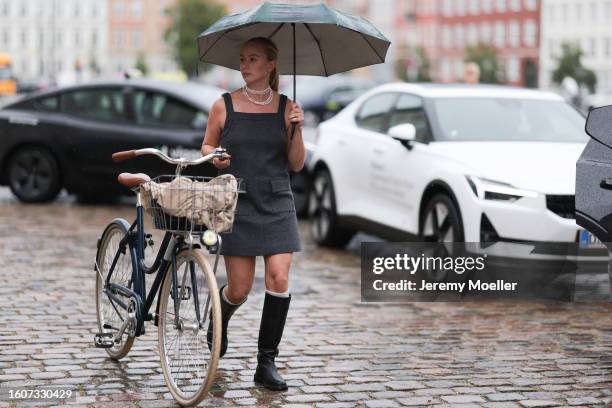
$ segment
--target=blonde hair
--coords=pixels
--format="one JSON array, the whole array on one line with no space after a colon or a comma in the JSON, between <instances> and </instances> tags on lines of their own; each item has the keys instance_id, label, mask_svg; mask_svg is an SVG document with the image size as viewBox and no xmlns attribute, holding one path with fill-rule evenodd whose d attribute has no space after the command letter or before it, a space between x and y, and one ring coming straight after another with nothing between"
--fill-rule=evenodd
<instances>
[{"instance_id":1,"label":"blonde hair","mask_svg":"<svg viewBox=\"0 0 612 408\"><path fill-rule=\"evenodd\" d=\"M264 37L255 37L250 39L244 43L254 43L262 45L265 53L269 61L277 60L278 56L278 49L276 45L273 41L268 38ZM279 75L277 67L278 63L277 63L274 68L269 77L269 85L274 91L278 92L279 88Z\"/></svg>"}]
</instances>

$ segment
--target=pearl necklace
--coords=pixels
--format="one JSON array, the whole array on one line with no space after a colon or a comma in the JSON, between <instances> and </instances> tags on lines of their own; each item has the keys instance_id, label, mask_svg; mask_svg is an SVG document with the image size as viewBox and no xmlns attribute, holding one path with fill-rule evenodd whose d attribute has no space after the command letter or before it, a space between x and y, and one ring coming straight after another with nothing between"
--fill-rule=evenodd
<instances>
[{"instance_id":1,"label":"pearl necklace","mask_svg":"<svg viewBox=\"0 0 612 408\"><path fill-rule=\"evenodd\" d=\"M253 90L252 90L245 85L242 88L242 92L245 97L251 102L258 105L266 105L270 104L274 96L272 91L270 87L269 86L265 89L261 91ZM250 97L249 92L258 95L262 95L269 92L269 96L263 101L257 101Z\"/></svg>"}]
</instances>

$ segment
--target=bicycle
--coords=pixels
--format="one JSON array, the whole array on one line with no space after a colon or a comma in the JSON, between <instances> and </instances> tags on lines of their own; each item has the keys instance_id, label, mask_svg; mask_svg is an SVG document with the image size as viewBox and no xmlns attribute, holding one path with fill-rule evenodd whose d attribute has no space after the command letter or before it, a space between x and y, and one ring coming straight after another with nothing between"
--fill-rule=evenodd
<instances>
[{"instance_id":1,"label":"bicycle","mask_svg":"<svg viewBox=\"0 0 612 408\"><path fill-rule=\"evenodd\" d=\"M146 148L114 153L112 159L116 162L143 155L154 155L169 163L178 165L174 176L159 176L152 180L145 174L121 173L118 181L136 192L136 218L131 225L125 219L117 218L107 225L98 241L95 265L96 277L96 308L99 331L94 338L95 347L105 348L111 359L119 360L128 354L135 339L145 333L145 322L153 320L158 329L158 349L165 381L174 399L182 406L196 405L205 398L212 385L218 364L221 341L221 308L216 275L222 242L214 222L222 212L226 216L224 228L231 230L238 193L243 193L240 178L230 185L214 184L217 190L211 191L212 177L181 176L181 171L189 166L202 164L216 157L227 158L226 149L220 148L196 160L173 159L156 149ZM145 264L145 248L153 245L152 236L144 231L145 206L153 221L153 228L166 231L152 265ZM168 207L161 204L168 197L191 201L192 205L187 214L168 214ZM212 206L216 201L215 193L236 198L232 207L220 209ZM208 227L197 218L195 200L204 198L211 207L197 213L207 215ZM210 309L212 312L213 341L210 353L206 339ZM146 294L145 275L156 273L150 292ZM201 250L202 246L215 256L212 269ZM153 196L153 187L164 186L166 195ZM156 295L157 303L155 312L149 312ZM175 190L169 190L172 181L180 182ZM192 186L205 186L201 189Z\"/></svg>"}]
</instances>

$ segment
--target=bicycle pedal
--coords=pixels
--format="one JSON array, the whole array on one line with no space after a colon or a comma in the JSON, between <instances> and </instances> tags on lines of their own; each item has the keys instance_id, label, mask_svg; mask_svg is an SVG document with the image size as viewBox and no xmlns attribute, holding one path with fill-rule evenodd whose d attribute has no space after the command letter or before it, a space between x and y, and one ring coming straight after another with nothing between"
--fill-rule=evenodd
<instances>
[{"instance_id":1,"label":"bicycle pedal","mask_svg":"<svg viewBox=\"0 0 612 408\"><path fill-rule=\"evenodd\" d=\"M100 348L110 348L114 346L114 337L112 333L97 333L94 337L94 343L95 347Z\"/></svg>"}]
</instances>

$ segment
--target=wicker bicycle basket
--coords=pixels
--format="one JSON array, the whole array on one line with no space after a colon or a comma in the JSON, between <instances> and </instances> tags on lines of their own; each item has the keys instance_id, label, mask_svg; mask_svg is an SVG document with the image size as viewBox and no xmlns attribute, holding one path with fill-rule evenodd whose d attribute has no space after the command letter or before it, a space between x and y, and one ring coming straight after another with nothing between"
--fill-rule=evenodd
<instances>
[{"instance_id":1,"label":"wicker bicycle basket","mask_svg":"<svg viewBox=\"0 0 612 408\"><path fill-rule=\"evenodd\" d=\"M236 207L239 193L243 193L243 179L237 178L230 174L226 174L215 177L204 177L164 175L155 178L148 182L141 185L140 191L146 213L150 215L155 229L179 232L203 232L207 230L211 230L217 233L232 231Z\"/></svg>"}]
</instances>

